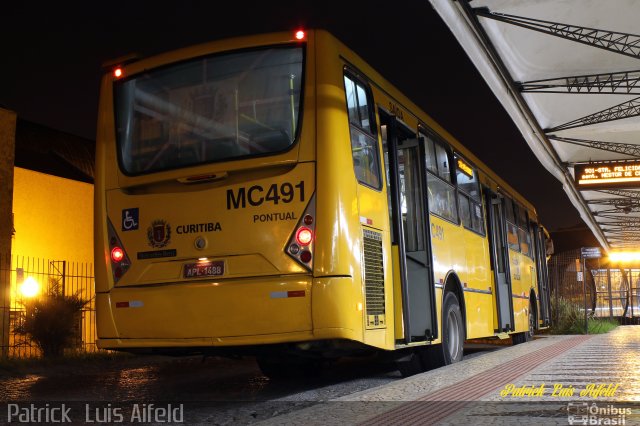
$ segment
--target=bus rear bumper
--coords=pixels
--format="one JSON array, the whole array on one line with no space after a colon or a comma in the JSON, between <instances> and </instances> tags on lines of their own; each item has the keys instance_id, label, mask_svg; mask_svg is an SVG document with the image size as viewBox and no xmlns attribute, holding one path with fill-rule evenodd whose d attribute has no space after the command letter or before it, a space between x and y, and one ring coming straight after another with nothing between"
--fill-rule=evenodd
<instances>
[{"instance_id":1,"label":"bus rear bumper","mask_svg":"<svg viewBox=\"0 0 640 426\"><path fill-rule=\"evenodd\" d=\"M130 347L159 345L164 346L187 346L202 345L209 346L241 344L249 340L268 343L288 340L297 335L309 337L312 333L311 302L312 277L264 277L259 280L222 280L218 282L200 282L113 288L107 293L97 293L96 298L97 328L99 338L98 345L103 348Z\"/></svg>"},{"instance_id":2,"label":"bus rear bumper","mask_svg":"<svg viewBox=\"0 0 640 426\"><path fill-rule=\"evenodd\" d=\"M96 343L98 348L103 349L124 350L122 351L133 350L144 352L146 349L153 350L172 349L176 351L192 349L197 352L206 351L207 348L241 347L249 347L257 345L262 345L284 343L294 341L308 341L314 338L312 332L299 332L295 333L286 333L263 335L257 335L234 337L208 338L184 338L162 339L128 338L99 338Z\"/></svg>"}]
</instances>

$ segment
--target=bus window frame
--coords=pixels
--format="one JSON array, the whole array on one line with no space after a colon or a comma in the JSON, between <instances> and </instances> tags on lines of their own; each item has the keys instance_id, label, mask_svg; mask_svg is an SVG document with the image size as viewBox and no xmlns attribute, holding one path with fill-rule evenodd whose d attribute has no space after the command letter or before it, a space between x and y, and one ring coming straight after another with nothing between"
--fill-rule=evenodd
<instances>
[{"instance_id":1,"label":"bus window frame","mask_svg":"<svg viewBox=\"0 0 640 426\"><path fill-rule=\"evenodd\" d=\"M474 205L479 205L481 210L481 222L483 226L483 231L481 232L471 227L466 226L461 219L462 214L459 214L460 222L464 228L482 237L486 237L486 227L487 229L483 197L482 186L480 183L478 168L463 155L454 150L453 152L454 166L456 173L453 173L455 177L455 186L459 196L461 194L467 198L471 210L473 209ZM455 161L457 157L459 157L472 168L475 176L479 197L475 198L464 190L459 187L457 176L457 162ZM473 218L472 220L473 211L470 212L471 223L473 224Z\"/></svg>"},{"instance_id":2,"label":"bus window frame","mask_svg":"<svg viewBox=\"0 0 640 426\"><path fill-rule=\"evenodd\" d=\"M425 177L427 182L427 193L428 191L428 181L429 175L452 188L454 193L456 219L455 221L431 210L431 203L429 203L429 213L441 219L459 226L461 225L460 210L457 190L453 173L453 168L450 166L449 171L451 181L449 182L439 176L439 169L434 173L425 163L424 168L427 174ZM449 165L452 165L451 161L453 157L453 150L449 144L437 133L432 129L422 123L418 123L417 136L419 138L427 137L423 141L425 153L431 152L428 148L427 144L430 138L432 139L434 146L433 152L437 155L435 144L439 144L446 152ZM425 156L425 161L428 159ZM436 163L436 167L438 167L437 162Z\"/></svg>"},{"instance_id":3,"label":"bus window frame","mask_svg":"<svg viewBox=\"0 0 640 426\"><path fill-rule=\"evenodd\" d=\"M516 252L521 253L521 249L518 231L519 228L517 222L517 218L515 210L515 201L512 196L505 192L501 192L504 202L505 212L504 216L506 227L505 231L507 239L507 246L509 250ZM515 235L517 243L517 248L511 245L509 241L509 235L510 231L509 224L515 228ZM512 214L512 221L508 216L508 211L510 210Z\"/></svg>"},{"instance_id":4,"label":"bus window frame","mask_svg":"<svg viewBox=\"0 0 640 426\"><path fill-rule=\"evenodd\" d=\"M533 260L534 259L533 246L534 242L531 235L532 230L531 223L532 221L530 217L529 212L523 205L517 204L518 209L522 209L522 213L524 216L524 228L519 222L518 225L519 230L522 230L526 240L527 236L529 240L524 242L527 244L528 250L526 253L522 250L522 242L519 242L522 254L528 257ZM518 236L520 240L520 232Z\"/></svg>"},{"instance_id":5,"label":"bus window frame","mask_svg":"<svg viewBox=\"0 0 640 426\"><path fill-rule=\"evenodd\" d=\"M112 104L114 141L119 172L125 176L134 178L159 173L164 173L223 163L256 159L281 155L289 152L298 146L302 132L304 112L304 104L306 100L307 62L307 47L306 43L295 42L293 43L277 44L239 48L193 56L179 61L171 62L151 68L145 68L138 72L112 81L111 86ZM121 142L117 131L119 122L118 117L116 90L118 86L152 71L157 71L174 67L194 61L220 56L264 50L294 48L302 49L300 96L295 136L291 144L283 150L266 153L227 158L177 167L168 167L145 172L131 173L124 168L122 155Z\"/></svg>"},{"instance_id":6,"label":"bus window frame","mask_svg":"<svg viewBox=\"0 0 640 426\"><path fill-rule=\"evenodd\" d=\"M376 111L377 104L368 79L361 73L348 65L343 66L342 81L345 96L344 97L345 112L349 128L349 139L354 176L357 183L378 192L382 192L385 183L383 180L385 173L383 173L383 156L381 152L382 148L381 133L379 129L380 125ZM353 149L351 145L351 125L364 135L372 138L375 142L375 147L374 151L376 156L378 177L378 187L373 186L366 182L360 180L357 175L353 161ZM369 113L369 127L372 131L367 131L358 123L353 123L349 114L349 108L344 80L348 77L355 83L360 83L364 89L367 100L367 105Z\"/></svg>"}]
</instances>

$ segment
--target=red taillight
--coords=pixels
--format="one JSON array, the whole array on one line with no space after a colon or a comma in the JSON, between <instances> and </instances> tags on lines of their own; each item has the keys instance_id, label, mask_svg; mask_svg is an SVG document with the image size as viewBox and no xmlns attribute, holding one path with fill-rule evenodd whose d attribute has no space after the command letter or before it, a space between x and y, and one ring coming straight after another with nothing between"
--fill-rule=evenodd
<instances>
[{"instance_id":1,"label":"red taillight","mask_svg":"<svg viewBox=\"0 0 640 426\"><path fill-rule=\"evenodd\" d=\"M119 78L121 77L123 73L122 68L116 68L114 71L114 77Z\"/></svg>"},{"instance_id":2,"label":"red taillight","mask_svg":"<svg viewBox=\"0 0 640 426\"><path fill-rule=\"evenodd\" d=\"M122 243L119 238L110 220L107 220L109 248L109 256L114 283L117 283L120 279L129 269L131 265L131 262Z\"/></svg>"},{"instance_id":3,"label":"red taillight","mask_svg":"<svg viewBox=\"0 0 640 426\"><path fill-rule=\"evenodd\" d=\"M300 254L300 260L305 263L309 263L310 262L312 258L312 253L306 250Z\"/></svg>"},{"instance_id":4,"label":"red taillight","mask_svg":"<svg viewBox=\"0 0 640 426\"><path fill-rule=\"evenodd\" d=\"M299 30L295 32L295 38L298 40L302 40L304 39L306 34L305 33L303 30Z\"/></svg>"},{"instance_id":5,"label":"red taillight","mask_svg":"<svg viewBox=\"0 0 640 426\"><path fill-rule=\"evenodd\" d=\"M314 246L316 242L315 225L315 193L309 201L299 221L293 231L285 247L285 252L299 264L308 271L313 271Z\"/></svg>"},{"instance_id":6,"label":"red taillight","mask_svg":"<svg viewBox=\"0 0 640 426\"><path fill-rule=\"evenodd\" d=\"M124 251L119 247L114 247L111 252L111 259L116 263L120 263L124 258Z\"/></svg>"},{"instance_id":7,"label":"red taillight","mask_svg":"<svg viewBox=\"0 0 640 426\"><path fill-rule=\"evenodd\" d=\"M307 246L311 243L313 238L313 234L311 230L310 229L305 227L300 227L302 228L299 228L296 234L296 241L302 246Z\"/></svg>"}]
</instances>

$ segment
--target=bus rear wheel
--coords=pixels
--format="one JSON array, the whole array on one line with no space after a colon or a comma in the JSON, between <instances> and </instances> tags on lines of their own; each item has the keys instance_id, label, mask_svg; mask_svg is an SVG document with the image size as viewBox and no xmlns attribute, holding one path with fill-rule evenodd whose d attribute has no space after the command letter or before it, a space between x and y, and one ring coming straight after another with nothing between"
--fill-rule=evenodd
<instances>
[{"instance_id":1,"label":"bus rear wheel","mask_svg":"<svg viewBox=\"0 0 640 426\"><path fill-rule=\"evenodd\" d=\"M536 324L535 323L535 316L532 305L530 306L528 316L528 330L525 332L517 333L512 335L512 340L514 345L515 345L531 341L535 333Z\"/></svg>"},{"instance_id":2,"label":"bus rear wheel","mask_svg":"<svg viewBox=\"0 0 640 426\"><path fill-rule=\"evenodd\" d=\"M428 370L461 361L463 357L463 348L465 336L463 319L458 299L453 292L447 292L444 298L442 312L442 343L428 348L428 350L422 353L422 357L423 363Z\"/></svg>"},{"instance_id":3,"label":"bus rear wheel","mask_svg":"<svg viewBox=\"0 0 640 426\"><path fill-rule=\"evenodd\" d=\"M442 324L443 330L442 342L444 363L446 365L461 361L463 357L464 331L464 325L459 302L456 296L453 292L448 292L445 296L443 304L443 320Z\"/></svg>"}]
</instances>

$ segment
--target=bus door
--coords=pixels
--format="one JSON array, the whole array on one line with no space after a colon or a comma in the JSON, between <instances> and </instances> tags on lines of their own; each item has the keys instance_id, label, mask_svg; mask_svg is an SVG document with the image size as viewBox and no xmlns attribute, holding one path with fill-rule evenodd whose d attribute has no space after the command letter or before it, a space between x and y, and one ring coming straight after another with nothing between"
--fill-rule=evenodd
<instances>
[{"instance_id":1,"label":"bus door","mask_svg":"<svg viewBox=\"0 0 640 426\"><path fill-rule=\"evenodd\" d=\"M540 314L540 318L543 326L548 326L550 323L550 293L547 263L546 258L547 254L546 249L546 240L543 228L536 223L532 223L534 234L534 239L536 262L538 289L538 293Z\"/></svg>"},{"instance_id":2,"label":"bus door","mask_svg":"<svg viewBox=\"0 0 640 426\"><path fill-rule=\"evenodd\" d=\"M392 249L397 250L398 270L393 276L399 276L401 285L404 338L404 343L432 340L437 336L437 329L430 236L426 190L425 156L424 142L418 139L415 132L394 117L381 111L381 123L389 199L392 240Z\"/></svg>"},{"instance_id":3,"label":"bus door","mask_svg":"<svg viewBox=\"0 0 640 426\"><path fill-rule=\"evenodd\" d=\"M498 324L498 332L514 331L514 321L512 305L512 292L509 265L509 257L506 233L506 220L503 207L503 197L485 188L485 192L488 218L489 237L491 260L494 272L494 280L496 284L496 300Z\"/></svg>"}]
</instances>

